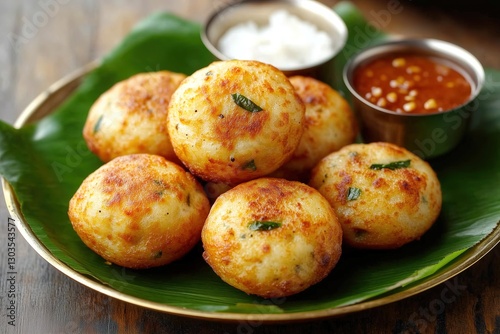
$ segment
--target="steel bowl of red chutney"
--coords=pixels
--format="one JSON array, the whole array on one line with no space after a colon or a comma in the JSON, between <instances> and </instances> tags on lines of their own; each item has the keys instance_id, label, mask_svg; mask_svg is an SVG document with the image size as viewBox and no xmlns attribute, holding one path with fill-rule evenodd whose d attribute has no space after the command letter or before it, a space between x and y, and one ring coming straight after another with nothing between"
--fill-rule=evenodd
<instances>
[{"instance_id":1,"label":"steel bowl of red chutney","mask_svg":"<svg viewBox=\"0 0 500 334\"><path fill-rule=\"evenodd\" d=\"M445 154L454 149L462 139L468 128L472 117L480 104L477 98L484 82L484 69L476 57L462 47L445 41L433 39L394 39L367 48L354 55L344 66L343 78L349 92L353 107L359 119L363 141L368 142L382 141L393 143L406 148L424 159L431 159Z\"/></svg>"}]
</instances>

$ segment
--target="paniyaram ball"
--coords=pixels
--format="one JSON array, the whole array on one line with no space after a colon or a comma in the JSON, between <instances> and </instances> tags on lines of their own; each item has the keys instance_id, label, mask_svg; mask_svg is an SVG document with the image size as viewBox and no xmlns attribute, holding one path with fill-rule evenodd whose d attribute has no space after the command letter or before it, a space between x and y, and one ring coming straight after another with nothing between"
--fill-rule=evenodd
<instances>
[{"instance_id":1,"label":"paniyaram ball","mask_svg":"<svg viewBox=\"0 0 500 334\"><path fill-rule=\"evenodd\" d=\"M329 154L355 141L359 129L353 112L347 101L335 90L327 84L311 77L299 76L291 76L290 81L305 105L306 110L305 114L304 131L299 144L291 159L272 176L280 177L307 182L313 167L323 158Z\"/></svg>"},{"instance_id":2,"label":"paniyaram ball","mask_svg":"<svg viewBox=\"0 0 500 334\"><path fill-rule=\"evenodd\" d=\"M283 297L298 293L323 280L331 271L339 260L342 250L342 229L333 210L325 198L316 190L303 183L276 178L260 178L237 185L219 196L213 205L202 231L203 257L221 279L230 285L247 293L267 298Z\"/></svg>"},{"instance_id":3,"label":"paniyaram ball","mask_svg":"<svg viewBox=\"0 0 500 334\"><path fill-rule=\"evenodd\" d=\"M296 93L288 78L278 69L262 62L245 60L228 60L215 62L195 72L183 81L173 95L170 103L168 115L168 128L174 150L177 156L192 173L205 181L218 182L233 185L269 174L284 164L292 155L298 145L302 133L305 114L304 104Z\"/></svg>"},{"instance_id":4,"label":"paniyaram ball","mask_svg":"<svg viewBox=\"0 0 500 334\"><path fill-rule=\"evenodd\" d=\"M168 106L171 96L186 75L167 71L157 71L159 72L140 73L117 83L101 95L91 107L84 126L83 134L88 147L95 154L105 163L116 157L129 154L144 153L160 155L171 161L179 163L171 144L167 128L167 118Z\"/></svg>"},{"instance_id":5,"label":"paniyaram ball","mask_svg":"<svg viewBox=\"0 0 500 334\"><path fill-rule=\"evenodd\" d=\"M434 224L441 210L442 198L440 183L436 174L430 165L419 157L403 148L389 143L376 142L368 144L351 144L327 156L315 167L309 184L320 192L329 202L334 209L343 228L345 244L356 248L377 249L394 249L418 239Z\"/></svg>"},{"instance_id":6,"label":"paniyaram ball","mask_svg":"<svg viewBox=\"0 0 500 334\"><path fill-rule=\"evenodd\" d=\"M142 154L136 154L118 157L99 168L85 179L70 201L68 214L74 229L84 243L107 261L127 268L149 268L167 264L182 257L198 243L201 237L201 230L210 208L208 200L201 186L192 175L176 164L156 155Z\"/></svg>"}]
</instances>

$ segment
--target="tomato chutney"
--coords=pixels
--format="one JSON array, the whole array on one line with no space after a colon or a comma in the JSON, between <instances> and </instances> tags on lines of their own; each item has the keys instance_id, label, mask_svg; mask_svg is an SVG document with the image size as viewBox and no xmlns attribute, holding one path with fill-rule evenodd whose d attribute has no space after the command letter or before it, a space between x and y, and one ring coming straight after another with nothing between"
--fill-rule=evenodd
<instances>
[{"instance_id":1,"label":"tomato chutney","mask_svg":"<svg viewBox=\"0 0 500 334\"><path fill-rule=\"evenodd\" d=\"M469 101L473 88L471 81L462 69L449 61L434 56L406 53L393 53L381 56L359 66L353 73L353 85L356 91L366 100L382 108L401 113L411 113L415 114L430 113L436 113L452 109L462 105Z\"/></svg>"}]
</instances>

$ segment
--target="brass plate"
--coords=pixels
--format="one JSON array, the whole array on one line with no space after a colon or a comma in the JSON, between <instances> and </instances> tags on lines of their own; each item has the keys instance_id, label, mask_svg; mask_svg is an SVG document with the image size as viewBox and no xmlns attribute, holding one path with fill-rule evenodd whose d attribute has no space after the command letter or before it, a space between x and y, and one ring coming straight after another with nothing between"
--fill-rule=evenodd
<instances>
[{"instance_id":1,"label":"brass plate","mask_svg":"<svg viewBox=\"0 0 500 334\"><path fill-rule=\"evenodd\" d=\"M232 321L256 321L270 323L279 323L309 320L340 316L384 305L410 297L429 289L446 281L470 267L495 247L500 241L500 224L485 238L460 256L450 264L429 277L406 288L399 289L393 293L388 293L378 297L352 305L313 311L279 314L250 314L207 312L183 308L155 302L131 296L116 290L102 283L91 277L81 274L52 255L36 236L24 218L20 207L13 190L6 180L2 179L3 190L9 212L16 221L17 228L28 242L38 254L54 267L72 279L94 290L109 296L126 302L157 311L188 317L211 320ZM22 113L16 121L14 127L19 128L26 124L39 120L50 114L78 87L86 73L95 67L97 63L93 63L58 81L37 97Z\"/></svg>"}]
</instances>

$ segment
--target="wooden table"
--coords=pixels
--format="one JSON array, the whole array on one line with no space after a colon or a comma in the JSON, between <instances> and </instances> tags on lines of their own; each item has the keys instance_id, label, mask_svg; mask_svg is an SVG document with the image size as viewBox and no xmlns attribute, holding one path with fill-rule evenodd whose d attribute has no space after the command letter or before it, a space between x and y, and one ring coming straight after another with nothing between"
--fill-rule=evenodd
<instances>
[{"instance_id":1,"label":"wooden table","mask_svg":"<svg viewBox=\"0 0 500 334\"><path fill-rule=\"evenodd\" d=\"M75 282L52 267L36 253L18 233L16 240L16 257L18 272L16 284L17 313L15 327L8 325L7 310L7 249L5 240L1 241L0 271L2 276L0 284L0 333L274 333L417 333L410 320L418 320L422 333L499 333L500 329L500 247L496 248L472 267L449 281L413 297L381 307L339 318L295 324L258 325L254 324L210 322L155 312L105 296ZM155 11L170 11L180 16L198 21L204 20L211 11L230 0L190 0L186 1L162 0L137 1L57 0L0 1L0 119L12 123L31 100L56 80L107 53L129 30L140 19ZM454 2L453 9L447 9L436 1L418 5L413 2L401 1L401 11L395 14L388 11L391 1L358 0L354 1L370 21L385 31L411 36L421 36L445 39L463 46L476 55L485 66L500 68L500 28L498 9L491 8L493 1L474 1L470 9ZM2 200L0 204L0 235L6 236L9 215ZM456 291L455 298L443 299L443 292L454 285ZM322 1L329 6L335 1Z\"/></svg>"}]
</instances>

